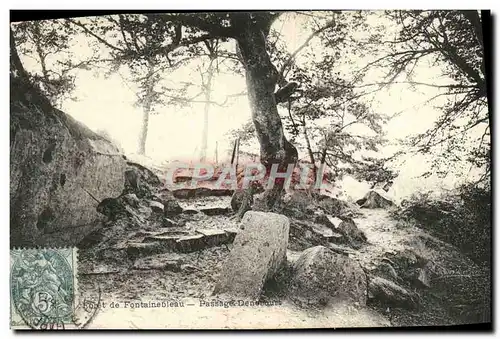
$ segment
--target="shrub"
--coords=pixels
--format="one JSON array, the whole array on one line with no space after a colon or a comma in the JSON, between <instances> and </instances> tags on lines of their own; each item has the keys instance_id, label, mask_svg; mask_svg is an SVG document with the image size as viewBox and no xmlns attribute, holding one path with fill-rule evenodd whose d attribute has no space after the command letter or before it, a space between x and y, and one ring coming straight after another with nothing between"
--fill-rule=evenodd
<instances>
[{"instance_id":1,"label":"shrub","mask_svg":"<svg viewBox=\"0 0 500 339\"><path fill-rule=\"evenodd\" d=\"M396 218L408 221L415 220L418 226L439 238L458 247L462 252L478 264L489 266L491 253L491 192L490 187L479 187L472 184L464 184L456 189L439 195L433 195L432 192L416 193L406 200L402 201L400 209L393 213Z\"/></svg>"}]
</instances>

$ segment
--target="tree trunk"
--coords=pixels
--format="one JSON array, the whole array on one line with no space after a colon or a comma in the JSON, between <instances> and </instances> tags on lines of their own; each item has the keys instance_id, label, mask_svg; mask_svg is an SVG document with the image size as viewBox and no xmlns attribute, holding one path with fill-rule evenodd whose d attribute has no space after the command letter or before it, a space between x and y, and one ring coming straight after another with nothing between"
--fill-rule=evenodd
<instances>
[{"instance_id":1,"label":"tree trunk","mask_svg":"<svg viewBox=\"0 0 500 339\"><path fill-rule=\"evenodd\" d=\"M295 163L297 159L297 150L285 137L281 120L278 111L274 93L278 76L276 69L272 63L266 49L266 37L261 27L248 19L240 35L236 38L244 65L249 98L252 114L252 118L260 145L260 156L261 162L269 172L272 164L279 164L280 171L285 171L289 163ZM272 190L266 190L266 200L267 209L272 209L281 196L284 181L280 180Z\"/></svg>"},{"instance_id":2,"label":"tree trunk","mask_svg":"<svg viewBox=\"0 0 500 339\"><path fill-rule=\"evenodd\" d=\"M29 77L28 74L24 68L21 61L16 48L14 35L12 29L10 29L10 69L11 75L17 78L22 78L27 81Z\"/></svg>"},{"instance_id":3,"label":"tree trunk","mask_svg":"<svg viewBox=\"0 0 500 339\"><path fill-rule=\"evenodd\" d=\"M213 59L211 59L208 67L207 74L207 81L203 84L203 88L205 100L204 113L204 122L202 136L202 141L200 153L200 162L204 162L206 159L207 150L208 146L208 136L209 118L209 114L211 103L212 80L214 74Z\"/></svg>"},{"instance_id":4,"label":"tree trunk","mask_svg":"<svg viewBox=\"0 0 500 339\"><path fill-rule=\"evenodd\" d=\"M143 114L142 121L141 130L139 138L138 152L141 156L146 154L146 148L147 138L149 126L149 120L154 92L153 93L154 88L154 84L152 80L152 76L154 72L154 66L150 63L148 74L146 78L145 91L145 95L143 105Z\"/></svg>"},{"instance_id":5,"label":"tree trunk","mask_svg":"<svg viewBox=\"0 0 500 339\"><path fill-rule=\"evenodd\" d=\"M304 114L302 121L303 129L303 133L305 138L306 144L307 149L311 164L312 164L313 168L313 178L315 178L316 180L317 174L317 169L314 156L311 145L305 121L305 116Z\"/></svg>"},{"instance_id":6,"label":"tree trunk","mask_svg":"<svg viewBox=\"0 0 500 339\"><path fill-rule=\"evenodd\" d=\"M139 142L139 146L138 153L142 155L145 155L147 139L148 129L149 125L150 105L146 104L143 107L143 113L141 129Z\"/></svg>"}]
</instances>

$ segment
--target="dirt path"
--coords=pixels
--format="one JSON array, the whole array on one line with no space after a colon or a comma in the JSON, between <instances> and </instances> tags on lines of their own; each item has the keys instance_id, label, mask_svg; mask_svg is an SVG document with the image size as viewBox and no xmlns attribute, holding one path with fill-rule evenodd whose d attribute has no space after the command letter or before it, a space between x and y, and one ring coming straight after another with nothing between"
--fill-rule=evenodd
<instances>
[{"instance_id":1,"label":"dirt path","mask_svg":"<svg viewBox=\"0 0 500 339\"><path fill-rule=\"evenodd\" d=\"M333 305L322 311L313 312L301 309L286 301L280 300L281 305L252 307L199 307L200 300L213 300L211 293L218 274L231 246L229 248L217 247L193 253L182 254L183 264L181 271L176 272L153 270L145 271L130 269L108 274L82 275L79 279L83 289L91 289L100 286L102 293L101 299L108 307L102 308L92 323L92 328L253 328L319 328L373 326L390 326L389 321L371 308L357 308L347 305ZM392 245L387 243L390 233L381 228L387 221L384 211L368 211L368 215L360 221L371 243L358 255L365 260L369 260L371 251L381 252ZM125 308L125 303L155 301L170 300L182 301L187 305L190 299L194 305L176 308ZM222 228L229 223L234 223L223 216L218 216L191 221L187 226L193 228ZM205 201L190 201L183 208L201 206L206 207ZM224 205L229 202L213 199L209 205ZM116 301L122 307L110 309L109 305ZM174 257L177 253L165 253L164 255ZM293 253L289 254L298 256L301 252ZM384 244L384 249L380 248L380 244Z\"/></svg>"},{"instance_id":2,"label":"dirt path","mask_svg":"<svg viewBox=\"0 0 500 339\"><path fill-rule=\"evenodd\" d=\"M406 240L418 230L413 227L410 229L399 229L395 220L391 218L389 212L384 209L361 209L364 216L354 219L358 228L364 232L367 238L367 244L353 254L353 257L360 261L363 267L370 268L374 268L375 262L387 253L395 253L404 249L407 245Z\"/></svg>"}]
</instances>

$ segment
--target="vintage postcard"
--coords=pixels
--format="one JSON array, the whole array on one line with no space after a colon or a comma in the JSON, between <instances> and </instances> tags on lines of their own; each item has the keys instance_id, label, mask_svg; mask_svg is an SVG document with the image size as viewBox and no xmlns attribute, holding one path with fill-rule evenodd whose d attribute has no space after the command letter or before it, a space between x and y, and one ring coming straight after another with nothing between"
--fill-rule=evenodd
<instances>
[{"instance_id":1,"label":"vintage postcard","mask_svg":"<svg viewBox=\"0 0 500 339\"><path fill-rule=\"evenodd\" d=\"M491 329L491 139L490 130L492 50L489 10L363 10L295 11L114 12L53 14L11 11L10 38L10 321L11 329L270 329L445 326L471 324L477 329Z\"/></svg>"}]
</instances>

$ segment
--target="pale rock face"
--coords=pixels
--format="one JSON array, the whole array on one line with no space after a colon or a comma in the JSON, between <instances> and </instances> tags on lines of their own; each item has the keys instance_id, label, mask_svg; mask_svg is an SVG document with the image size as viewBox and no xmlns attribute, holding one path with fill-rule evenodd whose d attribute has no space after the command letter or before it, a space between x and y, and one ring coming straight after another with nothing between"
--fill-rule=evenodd
<instances>
[{"instance_id":1,"label":"pale rock face","mask_svg":"<svg viewBox=\"0 0 500 339\"><path fill-rule=\"evenodd\" d=\"M85 236L98 227L104 216L98 213L96 209L99 203L106 198L114 198L120 195L124 187L125 160L117 147L61 111L53 108L36 93L30 96L11 92L10 188L11 220L11 246L62 246L75 245ZM32 88L27 88L27 92L31 92Z\"/></svg>"},{"instance_id":2,"label":"pale rock face","mask_svg":"<svg viewBox=\"0 0 500 339\"><path fill-rule=\"evenodd\" d=\"M242 220L242 229L236 236L232 250L224 264L213 294L223 294L254 299L258 299L261 294L265 282L274 276L286 261L286 252L288 241L290 223L287 217L273 213L247 211Z\"/></svg>"}]
</instances>

